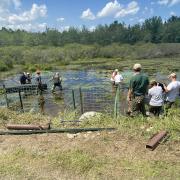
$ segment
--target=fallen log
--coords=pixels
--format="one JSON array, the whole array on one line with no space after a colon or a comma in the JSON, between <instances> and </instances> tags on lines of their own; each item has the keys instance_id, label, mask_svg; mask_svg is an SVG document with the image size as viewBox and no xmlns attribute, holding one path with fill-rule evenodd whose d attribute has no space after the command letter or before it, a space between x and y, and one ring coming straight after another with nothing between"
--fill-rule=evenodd
<instances>
[{"instance_id":1,"label":"fallen log","mask_svg":"<svg viewBox=\"0 0 180 180\"><path fill-rule=\"evenodd\" d=\"M25 135L36 134L51 133L75 133L73 134L81 132L94 131L92 132L97 131L112 131L117 129L113 128L78 128L76 129L55 129L39 130L20 130L6 131L2 131L1 129L0 134L1 135Z\"/></svg>"},{"instance_id":2,"label":"fallen log","mask_svg":"<svg viewBox=\"0 0 180 180\"><path fill-rule=\"evenodd\" d=\"M7 124L6 127L8 130L45 130L50 129L50 124L46 125L47 126L35 125L26 125L18 124L20 125L16 124Z\"/></svg>"},{"instance_id":3,"label":"fallen log","mask_svg":"<svg viewBox=\"0 0 180 180\"><path fill-rule=\"evenodd\" d=\"M156 134L152 137L150 139L146 145L146 148L153 150L157 147L160 142L167 136L168 132L166 131L162 131Z\"/></svg>"}]
</instances>

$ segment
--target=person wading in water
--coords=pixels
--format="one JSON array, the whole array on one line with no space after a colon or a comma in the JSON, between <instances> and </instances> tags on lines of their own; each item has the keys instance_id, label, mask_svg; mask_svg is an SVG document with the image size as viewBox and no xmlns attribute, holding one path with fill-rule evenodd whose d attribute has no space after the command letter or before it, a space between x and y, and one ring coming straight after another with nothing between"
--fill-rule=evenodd
<instances>
[{"instance_id":1,"label":"person wading in water","mask_svg":"<svg viewBox=\"0 0 180 180\"><path fill-rule=\"evenodd\" d=\"M51 80L53 80L54 85L53 83L52 93L53 92L54 92L56 87L59 87L59 90L62 91L62 83L61 85L62 79L58 72L56 72L54 76L53 76Z\"/></svg>"}]
</instances>

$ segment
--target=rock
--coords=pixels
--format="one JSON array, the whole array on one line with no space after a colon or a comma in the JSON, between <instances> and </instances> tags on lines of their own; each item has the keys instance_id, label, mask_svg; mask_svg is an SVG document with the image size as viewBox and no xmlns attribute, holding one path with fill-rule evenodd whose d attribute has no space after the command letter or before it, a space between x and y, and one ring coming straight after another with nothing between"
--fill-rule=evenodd
<instances>
[{"instance_id":1,"label":"rock","mask_svg":"<svg viewBox=\"0 0 180 180\"><path fill-rule=\"evenodd\" d=\"M76 137L78 135L76 134L67 134L67 137L70 139L72 139Z\"/></svg>"},{"instance_id":2,"label":"rock","mask_svg":"<svg viewBox=\"0 0 180 180\"><path fill-rule=\"evenodd\" d=\"M103 114L101 113L100 113L93 111L89 111L91 112L86 112L80 116L82 117L79 118L80 121L88 120L94 117L99 117Z\"/></svg>"},{"instance_id":3,"label":"rock","mask_svg":"<svg viewBox=\"0 0 180 180\"><path fill-rule=\"evenodd\" d=\"M148 128L147 127L146 131L149 132L154 128L152 126Z\"/></svg>"},{"instance_id":4,"label":"rock","mask_svg":"<svg viewBox=\"0 0 180 180\"><path fill-rule=\"evenodd\" d=\"M87 134L82 135L85 137L83 138L86 138L90 135L86 133Z\"/></svg>"}]
</instances>

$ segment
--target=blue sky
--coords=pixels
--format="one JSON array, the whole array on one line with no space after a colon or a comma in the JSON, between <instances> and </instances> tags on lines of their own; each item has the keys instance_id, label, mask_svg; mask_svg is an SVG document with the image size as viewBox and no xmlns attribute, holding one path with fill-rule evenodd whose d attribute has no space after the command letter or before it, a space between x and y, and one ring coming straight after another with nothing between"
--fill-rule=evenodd
<instances>
[{"instance_id":1,"label":"blue sky","mask_svg":"<svg viewBox=\"0 0 180 180\"><path fill-rule=\"evenodd\" d=\"M124 22L128 24L142 23L144 20L153 16L161 16L163 20L168 19L171 15L175 15L180 16L180 0L70 0L5 0L0 0L0 27L5 27L15 29L24 29L28 31L44 31L46 27L55 28L61 31L65 30L72 26L74 27L81 28L83 24L91 30L93 30L98 24L109 24L116 20L120 22Z\"/></svg>"}]
</instances>

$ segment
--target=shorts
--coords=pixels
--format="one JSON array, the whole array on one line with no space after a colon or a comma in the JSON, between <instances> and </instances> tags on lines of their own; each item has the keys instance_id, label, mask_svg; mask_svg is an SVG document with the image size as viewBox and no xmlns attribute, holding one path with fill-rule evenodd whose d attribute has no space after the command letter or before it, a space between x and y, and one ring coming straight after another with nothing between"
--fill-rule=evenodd
<instances>
[{"instance_id":1,"label":"shorts","mask_svg":"<svg viewBox=\"0 0 180 180\"><path fill-rule=\"evenodd\" d=\"M150 104L149 111L149 112L155 115L155 116L159 116L160 112L161 114L162 106L151 106Z\"/></svg>"}]
</instances>

